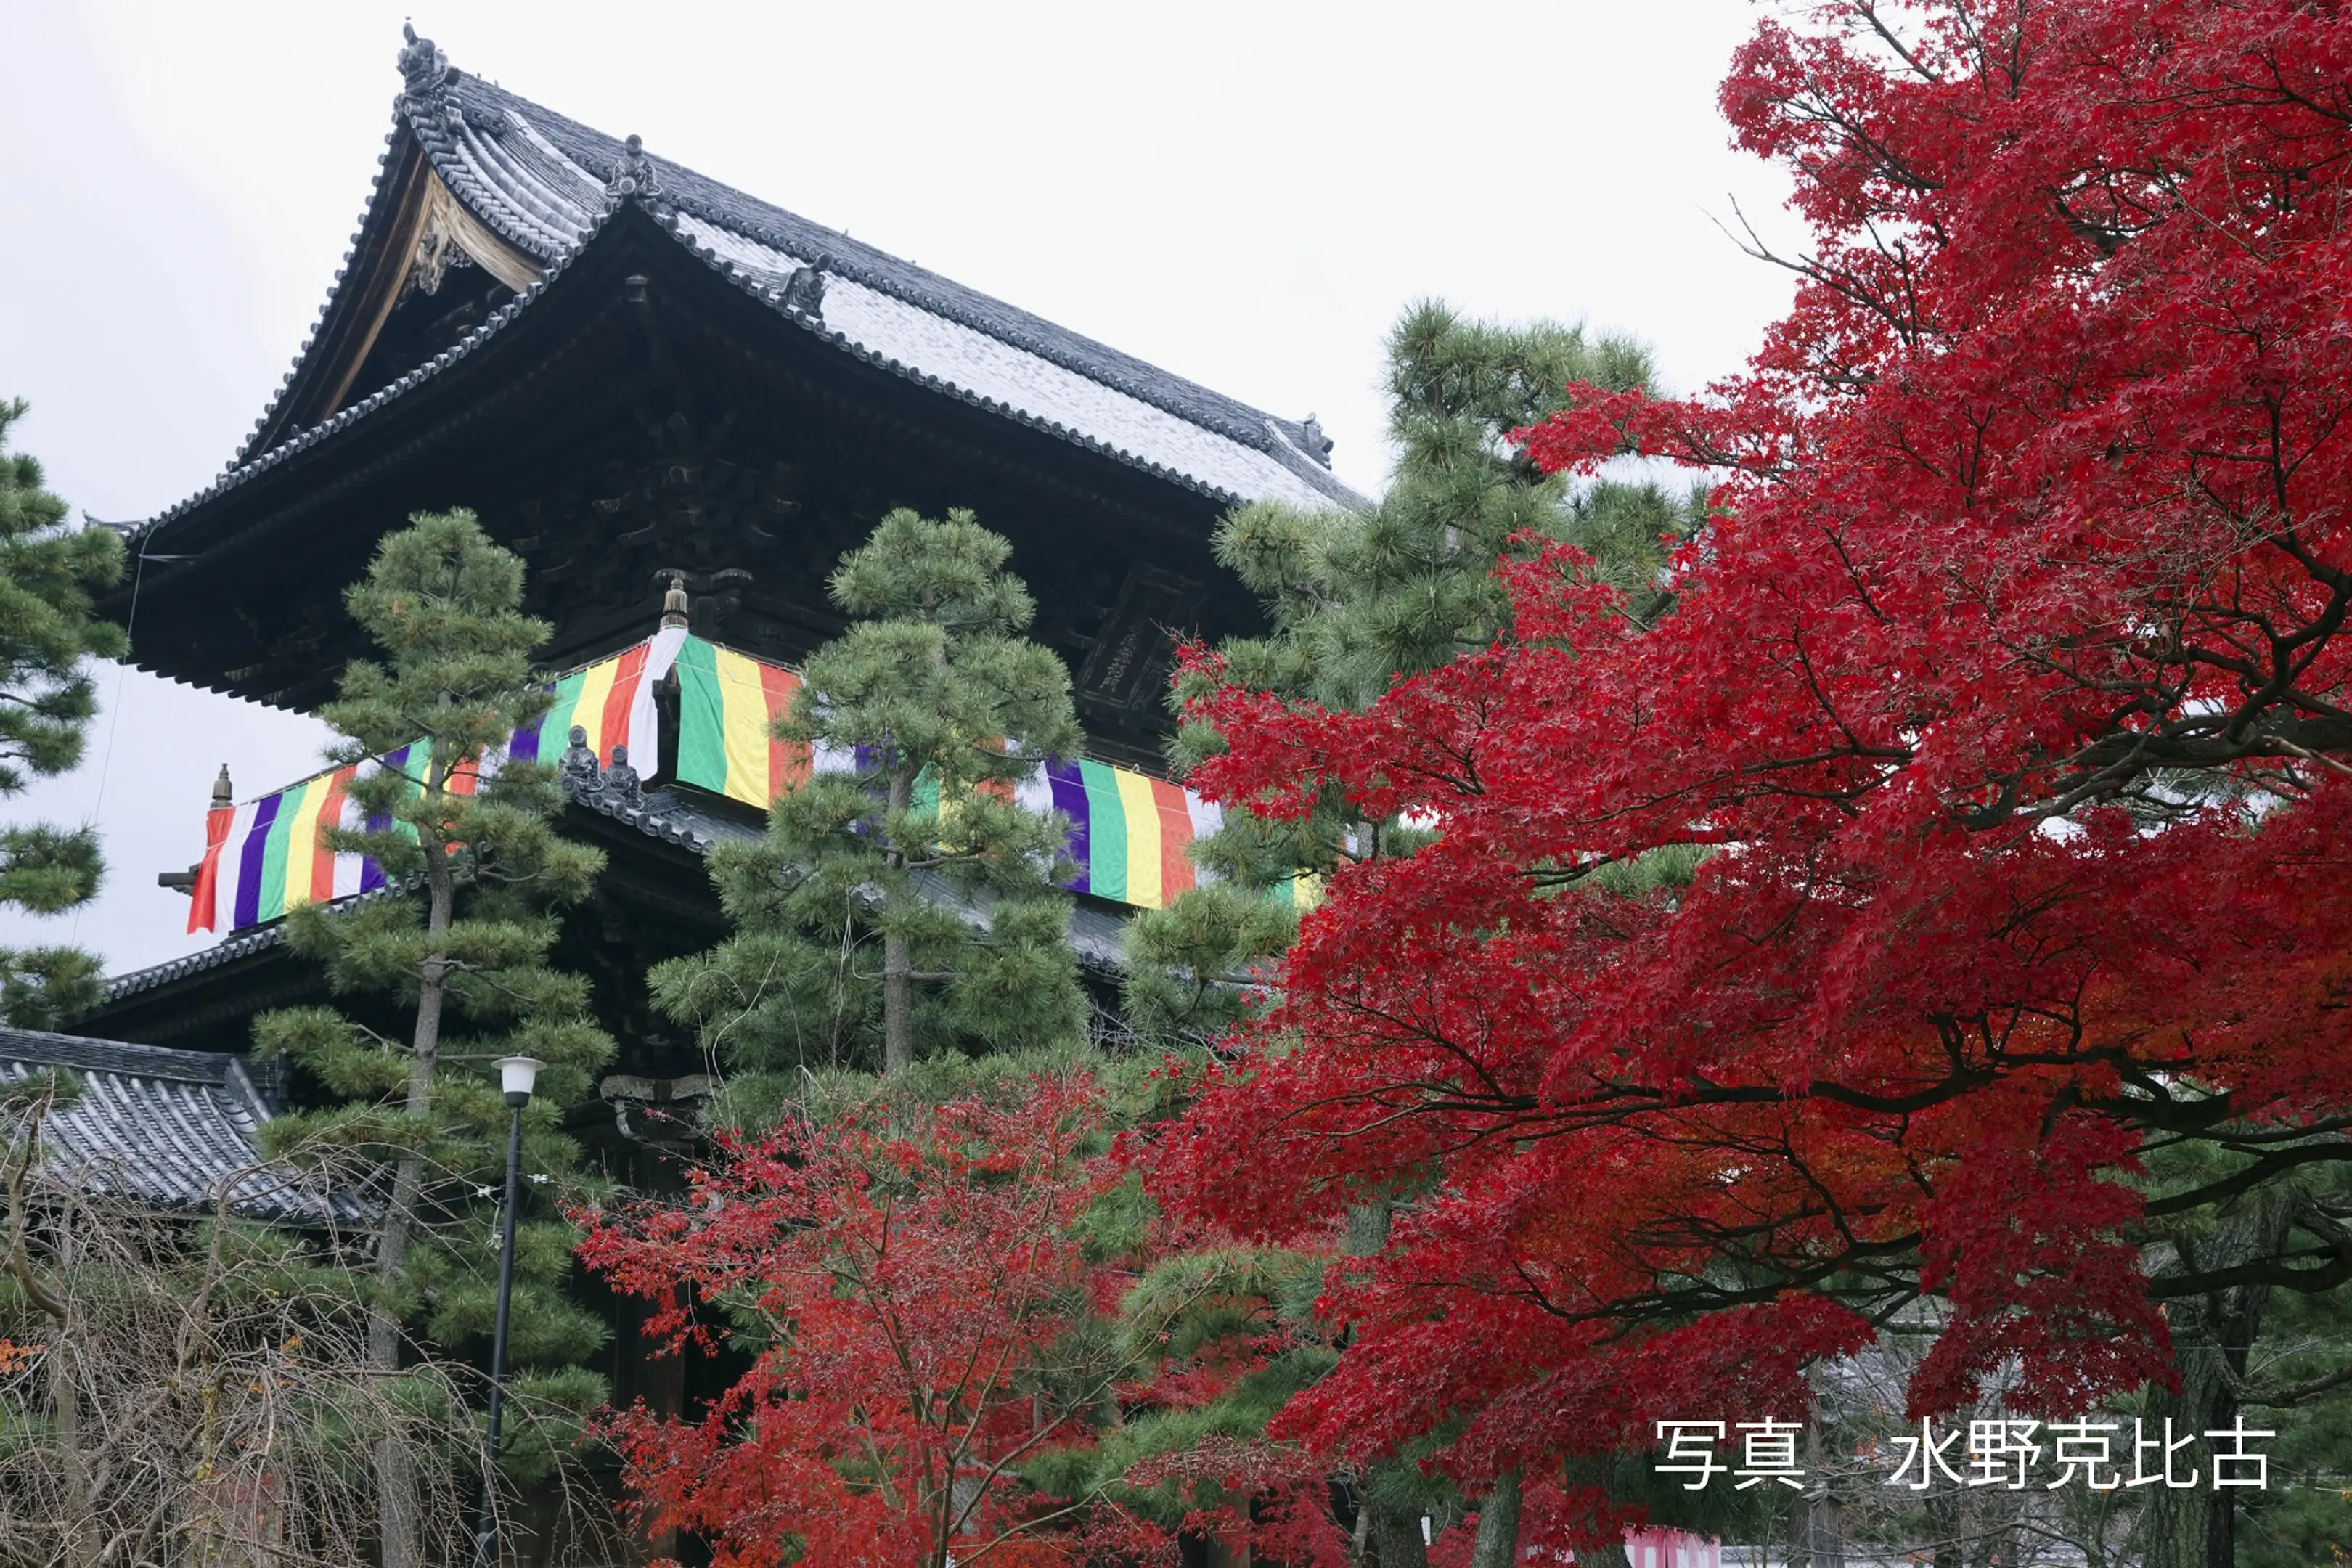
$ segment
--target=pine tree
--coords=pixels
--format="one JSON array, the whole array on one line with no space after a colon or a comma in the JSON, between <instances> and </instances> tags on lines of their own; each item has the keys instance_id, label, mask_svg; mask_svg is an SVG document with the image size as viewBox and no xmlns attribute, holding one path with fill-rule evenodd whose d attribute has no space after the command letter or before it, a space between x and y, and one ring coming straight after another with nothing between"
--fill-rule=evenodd
<instances>
[{"instance_id":1,"label":"pine tree","mask_svg":"<svg viewBox=\"0 0 2352 1568\"><path fill-rule=\"evenodd\" d=\"M1633 584L1653 578L1663 563L1660 538L1689 532L1701 514L1694 499L1650 484L1606 480L1579 488L1530 464L1507 438L1561 406L1571 381L1629 388L1647 384L1653 369L1638 342L1546 321L1513 326L1465 321L1444 304L1426 300L1409 309L1388 340L1390 435L1399 452L1390 488L1368 511L1306 510L1272 501L1238 508L1218 530L1217 555L1267 603L1274 635L1224 645L1236 682L1313 698L1329 707L1360 707L1386 689L1393 675L1428 669L1486 643L1507 627L1508 601L1493 572L1498 558L1533 553L1528 539L1571 541L1595 554L1611 578Z\"/></svg>"},{"instance_id":2,"label":"pine tree","mask_svg":"<svg viewBox=\"0 0 2352 1568\"><path fill-rule=\"evenodd\" d=\"M1393 676L1433 668L1507 631L1507 602L1494 570L1498 559L1531 555L1535 541L1569 541L1593 557L1593 573L1632 592L1627 612L1649 623L1670 607L1658 582L1668 541L1695 533L1706 516L1705 494L1610 479L1577 486L1527 461L1507 438L1561 407L1571 382L1640 388L1654 378L1647 353L1636 342L1543 321L1518 326L1466 321L1439 301L1423 301L1408 309L1388 340L1390 432L1399 452L1391 487L1369 511L1308 510L1273 501L1236 508L1215 535L1217 556L1265 601L1272 632L1222 644L1223 678L1238 686L1349 710L1383 692ZM1130 923L1125 1002L1130 1024L1148 1038L1180 1046L1220 1031L1254 1005L1248 978L1287 947L1296 928L1249 896L1308 871L1409 847L1418 837L1397 823L1360 820L1337 804L1290 824L1229 812L1225 829L1195 846L1196 858L1219 879ZM1171 754L1180 773L1224 747L1207 726L1183 724ZM1177 705L1217 682L1202 669L1179 679Z\"/></svg>"},{"instance_id":3,"label":"pine tree","mask_svg":"<svg viewBox=\"0 0 2352 1568\"><path fill-rule=\"evenodd\" d=\"M539 1176L574 1170L579 1151L561 1129L562 1109L585 1097L613 1043L591 1020L588 980L549 967L560 907L583 898L604 866L601 853L556 836L562 800L549 767L514 763L479 777L478 761L545 711L549 699L529 660L550 629L520 613L522 563L489 541L469 511L416 515L411 528L388 537L345 604L387 657L352 664L324 717L345 739L331 754L337 763L378 763L349 785L372 826L333 831L333 847L375 857L395 891L339 906L306 905L288 919L290 945L322 964L337 994L393 998L406 1016L405 1037L342 1009L315 1006L265 1014L255 1021L257 1052L290 1054L339 1103L273 1122L274 1143L334 1144L393 1172L377 1232L370 1357L387 1374L428 1350L450 1354L488 1334L493 1318L498 1257L488 1194L501 1184L508 1118L491 1062L515 1053L547 1063L525 1116L524 1168ZM520 1227L510 1343L517 1409L583 1413L604 1399L602 1380L574 1364L602 1342L604 1325L564 1298L572 1230L551 1218ZM412 1563L414 1483L397 1449L377 1455L386 1568ZM547 1465L547 1429L520 1421L509 1427L508 1472Z\"/></svg>"},{"instance_id":4,"label":"pine tree","mask_svg":"<svg viewBox=\"0 0 2352 1568\"><path fill-rule=\"evenodd\" d=\"M1594 573L1633 592L1628 613L1653 621L1669 606L1656 589L1668 540L1695 532L1705 516L1705 495L1610 479L1577 487L1530 464L1507 438L1562 406L1571 382L1640 388L1654 377L1640 344L1547 321L1514 326L1466 321L1441 303L1426 300L1407 310L1388 341L1390 432L1399 455L1390 488L1369 511L1306 510L1277 502L1256 502L1230 513L1215 535L1217 556L1263 598L1274 628L1266 637L1229 640L1217 650L1231 683L1341 709L1360 708L1385 691L1395 675L1432 668L1507 634L1510 604L1494 571L1498 560L1531 556L1538 541L1570 541L1592 555ZM1298 873L1409 849L1424 836L1393 820L1369 820L1343 808L1334 793L1312 816L1283 824L1229 811L1226 827L1194 848L1217 879L1129 924L1124 999L1130 1026L1160 1044L1195 1047L1253 1013L1297 923L1262 894ZM1356 1485L1360 1554L1390 1568L1423 1562L1419 1516L1460 1507L1410 1463L1371 1466ZM1508 1476L1485 1500L1477 1564L1509 1561L1502 1521L1517 1521L1518 1481ZM1381 1196L1356 1215L1359 1249L1378 1252L1387 1233L1391 1200ZM1180 770L1224 747L1205 726L1185 725L1173 750ZM1177 702L1216 682L1202 669L1180 679Z\"/></svg>"},{"instance_id":5,"label":"pine tree","mask_svg":"<svg viewBox=\"0 0 2352 1568\"><path fill-rule=\"evenodd\" d=\"M123 629L92 616L92 593L119 582L125 555L120 537L105 528L68 528L64 501L44 488L41 465L30 455L5 451L8 433L27 405L0 400L0 799L20 794L34 778L57 776L79 765L96 704L94 682L83 665L86 658L120 658L129 651ZM95 896L104 869L96 828L16 824L0 830L0 905L45 915L72 909ZM18 1027L53 1027L96 1005L100 997L100 960L70 946L0 950L0 1017Z\"/></svg>"},{"instance_id":6,"label":"pine tree","mask_svg":"<svg viewBox=\"0 0 2352 1568\"><path fill-rule=\"evenodd\" d=\"M1066 935L1068 900L1055 886L1067 870L1058 826L1012 803L1015 784L1046 755L1072 753L1079 740L1066 668L1052 651L1021 636L1034 610L1024 584L1003 570L1011 545L959 510L940 522L902 509L885 516L866 545L846 554L828 582L832 599L855 623L805 661L801 692L782 732L822 759L840 759L776 801L764 841L712 853L711 874L738 934L710 953L659 966L652 978L659 1004L740 1066L878 1066L897 1073L915 1064L919 1043L999 1049L1053 1045L1078 1036L1084 1005Z\"/></svg>"}]
</instances>

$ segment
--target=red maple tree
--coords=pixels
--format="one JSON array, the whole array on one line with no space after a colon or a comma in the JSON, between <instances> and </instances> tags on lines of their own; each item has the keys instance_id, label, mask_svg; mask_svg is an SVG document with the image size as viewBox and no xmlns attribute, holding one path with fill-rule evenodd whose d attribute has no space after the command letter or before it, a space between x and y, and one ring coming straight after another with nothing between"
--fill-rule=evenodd
<instances>
[{"instance_id":1,"label":"red maple tree","mask_svg":"<svg viewBox=\"0 0 2352 1568\"><path fill-rule=\"evenodd\" d=\"M633 1497L651 1528L701 1532L722 1568L796 1561L894 1565L1064 1561L1053 1527L1070 1524L1068 1510L1026 1486L1020 1467L1051 1443L1084 1440L1087 1415L1109 1382L1099 1371L1053 1398L1037 1382L1050 1347L1092 1307L1099 1282L1082 1255L1073 1224L1114 1173L1085 1151L1095 1098L1082 1078L1044 1079L1017 1108L961 1102L939 1109L921 1136L851 1118L733 1149L719 1166L696 1174L691 1199L596 1215L580 1255L616 1288L657 1304L649 1328L680 1350L729 1338L758 1353L754 1366L698 1420L625 1413L614 1423ZM738 1327L714 1328L732 1310Z\"/></svg>"},{"instance_id":2,"label":"red maple tree","mask_svg":"<svg viewBox=\"0 0 2352 1568\"><path fill-rule=\"evenodd\" d=\"M609 1420L635 1509L649 1530L698 1534L720 1568L769 1568L781 1561L873 1565L1173 1563L1180 1534L1269 1551L1300 1568L1339 1561L1319 1473L1292 1447L1221 1437L1172 1451L1134 1426L1107 1447L1105 1437L1143 1413L1205 1406L1295 1345L1269 1311L1248 1253L1185 1251L1153 1224L1139 1241L1091 1256L1085 1217L1127 1172L1102 1146L1103 1097L1083 1073L1024 1080L1015 1104L968 1098L924 1113L922 1131L854 1112L834 1122L796 1124L750 1145L727 1137L718 1163L692 1173L689 1194L584 1214L581 1258L617 1289L652 1303L647 1331L676 1353L751 1351L753 1364L706 1409L687 1419L625 1411Z\"/></svg>"},{"instance_id":3,"label":"red maple tree","mask_svg":"<svg viewBox=\"0 0 2352 1568\"><path fill-rule=\"evenodd\" d=\"M1286 963L1284 1001L1156 1154L1157 1189L1183 1212L1265 1235L1293 1235L1378 1192L1410 1199L1381 1258L1332 1278L1327 1307L1352 1336L1336 1371L1293 1403L1276 1427L1325 1451L1376 1454L1426 1436L1465 1481L1649 1441L1656 1419L1801 1410L1801 1369L1936 1297L1945 1326L1910 1392L1915 1415L1954 1408L2013 1357L2012 1405L2052 1415L2173 1373L2176 1304L2252 1283L2318 1290L2352 1278L2352 1214L2296 1173L2352 1158L2352 25L2336 4L2140 0L1853 4L1759 26L1720 93L1739 143L1789 168L1811 245L1795 258L1796 300L1745 373L1684 401L1597 391L1523 438L1547 468L1591 466L1627 446L1720 473L1719 518L1674 562L1675 614L1646 628L1565 549L1501 567L1517 611L1510 636L1344 713L1225 687L1192 704L1232 748L1193 777L1211 795L1286 817L1337 788L1367 815L1433 826L1426 848L1342 868ZM2200 1248L2154 1247L2168 1221L2263 1197L2272 1219ZM1661 855L1704 856L1680 888L1623 879Z\"/></svg>"}]
</instances>

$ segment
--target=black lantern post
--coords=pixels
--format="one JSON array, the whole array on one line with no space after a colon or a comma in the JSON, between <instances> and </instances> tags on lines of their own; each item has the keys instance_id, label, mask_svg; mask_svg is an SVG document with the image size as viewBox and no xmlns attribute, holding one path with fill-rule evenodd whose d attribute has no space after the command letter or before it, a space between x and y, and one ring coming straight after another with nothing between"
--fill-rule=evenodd
<instances>
[{"instance_id":1,"label":"black lantern post","mask_svg":"<svg viewBox=\"0 0 2352 1568\"><path fill-rule=\"evenodd\" d=\"M475 1568L490 1568L496 1555L497 1530L493 1489L501 1437L503 1389L516 1242L517 1213L520 1200L521 1122L523 1110L531 1097L537 1073L544 1064L535 1058L514 1056L498 1059L504 1098L510 1110L500 1262L490 1373L487 1435L474 1557Z\"/></svg>"}]
</instances>

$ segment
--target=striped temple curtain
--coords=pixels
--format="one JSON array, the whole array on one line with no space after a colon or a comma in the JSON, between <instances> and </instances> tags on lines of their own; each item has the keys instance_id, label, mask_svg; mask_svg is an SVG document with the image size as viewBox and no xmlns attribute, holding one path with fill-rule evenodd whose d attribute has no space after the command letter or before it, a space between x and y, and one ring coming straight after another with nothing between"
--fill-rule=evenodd
<instances>
[{"instance_id":1,"label":"striped temple curtain","mask_svg":"<svg viewBox=\"0 0 2352 1568\"><path fill-rule=\"evenodd\" d=\"M1095 761L1047 759L1016 786L1015 803L1040 814L1060 811L1067 821L1069 851L1081 868L1069 886L1076 891L1140 908L1162 908L1202 879L1187 851L1192 842L1222 826L1222 807L1175 784ZM801 679L786 668L689 636L675 660L679 685L677 781L765 810L777 795L819 771L854 767L853 756L810 756L773 737L774 723L788 712ZM1306 908L1319 895L1319 879L1303 874L1280 889L1277 896Z\"/></svg>"}]
</instances>

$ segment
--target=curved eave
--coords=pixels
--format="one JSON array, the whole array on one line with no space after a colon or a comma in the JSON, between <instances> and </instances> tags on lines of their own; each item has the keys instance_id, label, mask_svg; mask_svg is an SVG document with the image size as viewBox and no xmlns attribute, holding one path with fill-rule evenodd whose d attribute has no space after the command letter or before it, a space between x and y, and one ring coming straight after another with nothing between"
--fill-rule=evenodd
<instances>
[{"instance_id":1,"label":"curved eave","mask_svg":"<svg viewBox=\"0 0 2352 1568\"><path fill-rule=\"evenodd\" d=\"M208 486L134 528L129 537L135 545L146 541L158 531L247 486L299 458L333 442L384 410L397 405L484 348L590 248L584 245L550 268L541 279L449 349L380 389L224 474Z\"/></svg>"},{"instance_id":2,"label":"curved eave","mask_svg":"<svg viewBox=\"0 0 2352 1568\"><path fill-rule=\"evenodd\" d=\"M434 165L413 131L404 105L396 100L393 122L371 181L367 202L316 319L249 435L239 447L224 481L282 447L295 421L332 395L363 356L369 324L381 289L396 289L407 261L404 243L410 185ZM319 420L293 439L319 429L326 421Z\"/></svg>"},{"instance_id":3,"label":"curved eave","mask_svg":"<svg viewBox=\"0 0 2352 1568\"><path fill-rule=\"evenodd\" d=\"M826 272L973 331L1277 461L1337 504L1357 508L1366 503L1305 447L1309 436L1303 424L1280 418L688 169L645 153L640 160L664 204L714 227L809 262L823 255ZM601 184L627 154L619 140L453 67L446 80L422 98L404 99L409 123L440 176L486 224L534 255L553 256L569 243L566 222L576 227L583 184L601 202ZM480 121L499 119L564 166L554 181L546 158L509 147L504 133L484 136Z\"/></svg>"},{"instance_id":4,"label":"curved eave","mask_svg":"<svg viewBox=\"0 0 2352 1568\"><path fill-rule=\"evenodd\" d=\"M223 475L212 484L136 527L130 536L134 544L144 543L167 526L219 501L279 468L347 437L350 433L409 400L488 345L594 252L624 212L640 211L652 226L739 291L769 307L775 318L830 344L848 358L877 367L890 375L1224 505L1241 504L1253 498L1164 465L1068 426L972 391L856 342L814 317L785 308L780 296L712 250L682 235L666 203L619 197L583 244L550 267L542 278L455 345L397 380Z\"/></svg>"},{"instance_id":5,"label":"curved eave","mask_svg":"<svg viewBox=\"0 0 2352 1568\"><path fill-rule=\"evenodd\" d=\"M436 179L473 220L514 249L516 263L551 278L606 226L613 201L592 171L620 154L619 143L597 132L453 68L446 81L425 95L401 95L361 220L317 321L223 482L329 426L346 410L333 407L365 353L386 300L396 297L411 258L415 185ZM780 254L824 258L824 271L1093 384L1276 464L1302 486L1342 508L1369 504L1304 448L1305 428L1278 418L676 165L645 160L662 181L647 205L677 237L676 213ZM845 342L849 351L1034 428L1043 428L1222 500L1252 498L968 390L877 352ZM756 295L769 291L718 258L732 277ZM518 153L509 136L528 136L531 142Z\"/></svg>"},{"instance_id":6,"label":"curved eave","mask_svg":"<svg viewBox=\"0 0 2352 1568\"><path fill-rule=\"evenodd\" d=\"M105 1000L109 1005L278 947L286 942L283 925L269 925L233 935L210 947L164 963L108 978L105 982Z\"/></svg>"},{"instance_id":7,"label":"curved eave","mask_svg":"<svg viewBox=\"0 0 2352 1568\"><path fill-rule=\"evenodd\" d=\"M1092 352L1084 353L1020 323L1026 314L1003 306L1003 316L991 320L940 289L928 289L828 250L825 271L1001 342L1276 461L1339 506L1360 510L1371 504L1292 442L1284 427L1288 423L1190 383L1193 399L1171 397L1155 376L1121 372L1120 365L1133 365L1135 373L1154 369L1105 346L1068 333ZM850 352L990 409L1104 451L1231 503L1249 499L1146 461L1132 454L958 387L834 333L827 334ZM807 241L680 194L665 196L662 205L782 252L807 247ZM713 250L679 235L681 242L749 291L782 309L772 291ZM1199 402L1227 405L1204 417Z\"/></svg>"},{"instance_id":8,"label":"curved eave","mask_svg":"<svg viewBox=\"0 0 2352 1568\"><path fill-rule=\"evenodd\" d=\"M979 393L866 346L827 326L820 315L810 315L787 308L781 295L711 248L681 233L667 201L648 209L657 224L691 255L743 293L772 309L780 318L827 342L851 358L874 366L896 377L1113 461L1227 506L1244 504L1254 498L1158 462L1063 424ZM1281 461L1280 456L1264 446L1248 446L1248 449ZM1347 491L1348 501L1334 496L1335 504L1364 504ZM1211 432L1224 440L1234 439L1221 432Z\"/></svg>"}]
</instances>

